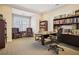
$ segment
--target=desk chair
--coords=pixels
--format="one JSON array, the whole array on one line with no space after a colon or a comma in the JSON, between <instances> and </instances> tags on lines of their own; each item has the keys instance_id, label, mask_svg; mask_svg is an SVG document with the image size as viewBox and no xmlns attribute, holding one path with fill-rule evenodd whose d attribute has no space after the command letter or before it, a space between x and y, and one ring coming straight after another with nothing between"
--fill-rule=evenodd
<instances>
[{"instance_id":1,"label":"desk chair","mask_svg":"<svg viewBox=\"0 0 79 59\"><path fill-rule=\"evenodd\" d=\"M52 42L53 43L49 45L49 47L48 52L51 48L52 49L57 53L55 54L59 54L59 50L60 48L63 52L65 50L61 47L59 45L60 42L58 40L60 39L61 35L59 31L58 32L56 36L51 35L49 36Z\"/></svg>"}]
</instances>

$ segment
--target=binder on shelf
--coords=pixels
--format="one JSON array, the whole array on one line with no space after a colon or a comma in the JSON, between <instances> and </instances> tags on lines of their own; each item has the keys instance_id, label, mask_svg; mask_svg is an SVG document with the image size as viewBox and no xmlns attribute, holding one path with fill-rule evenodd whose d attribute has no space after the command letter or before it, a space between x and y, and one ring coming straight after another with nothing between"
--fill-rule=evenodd
<instances>
[{"instance_id":1,"label":"binder on shelf","mask_svg":"<svg viewBox=\"0 0 79 59\"><path fill-rule=\"evenodd\" d=\"M66 19L66 24L70 23L69 22L69 19Z\"/></svg>"},{"instance_id":2,"label":"binder on shelf","mask_svg":"<svg viewBox=\"0 0 79 59\"><path fill-rule=\"evenodd\" d=\"M60 20L60 24L64 24L64 20Z\"/></svg>"},{"instance_id":3,"label":"binder on shelf","mask_svg":"<svg viewBox=\"0 0 79 59\"><path fill-rule=\"evenodd\" d=\"M67 24L66 18L64 21L64 24Z\"/></svg>"},{"instance_id":4,"label":"binder on shelf","mask_svg":"<svg viewBox=\"0 0 79 59\"><path fill-rule=\"evenodd\" d=\"M72 19L70 19L70 23L72 23Z\"/></svg>"},{"instance_id":5,"label":"binder on shelf","mask_svg":"<svg viewBox=\"0 0 79 59\"><path fill-rule=\"evenodd\" d=\"M77 22L78 24L79 22L79 18L76 18Z\"/></svg>"},{"instance_id":6,"label":"binder on shelf","mask_svg":"<svg viewBox=\"0 0 79 59\"><path fill-rule=\"evenodd\" d=\"M77 23L76 18L72 18L72 23Z\"/></svg>"}]
</instances>

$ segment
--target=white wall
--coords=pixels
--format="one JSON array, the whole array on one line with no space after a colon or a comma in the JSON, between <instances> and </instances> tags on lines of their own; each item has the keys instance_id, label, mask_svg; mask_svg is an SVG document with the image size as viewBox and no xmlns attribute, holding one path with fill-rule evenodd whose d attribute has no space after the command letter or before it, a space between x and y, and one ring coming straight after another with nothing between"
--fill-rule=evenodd
<instances>
[{"instance_id":1,"label":"white wall","mask_svg":"<svg viewBox=\"0 0 79 59\"><path fill-rule=\"evenodd\" d=\"M43 17L44 20L48 20L48 31L52 31L53 29L53 18L58 15L61 15L70 13L74 12L74 11L79 9L79 4L68 4L66 5L65 5L61 7L51 11L52 12L46 13L44 14Z\"/></svg>"},{"instance_id":2,"label":"white wall","mask_svg":"<svg viewBox=\"0 0 79 59\"><path fill-rule=\"evenodd\" d=\"M39 16L40 18L39 14L37 14L25 11L13 8L12 9L12 13L15 14L21 15L24 16L31 16L31 22L32 20L31 25L32 23L31 27L33 28L33 32L36 33L39 31Z\"/></svg>"}]
</instances>

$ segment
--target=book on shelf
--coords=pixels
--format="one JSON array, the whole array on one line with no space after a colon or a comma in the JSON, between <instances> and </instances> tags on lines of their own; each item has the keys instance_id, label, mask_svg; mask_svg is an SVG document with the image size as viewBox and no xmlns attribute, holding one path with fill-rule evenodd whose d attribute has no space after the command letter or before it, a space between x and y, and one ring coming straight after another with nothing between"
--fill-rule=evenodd
<instances>
[{"instance_id":1,"label":"book on shelf","mask_svg":"<svg viewBox=\"0 0 79 59\"><path fill-rule=\"evenodd\" d=\"M70 23L70 19L68 19L66 21L68 25Z\"/></svg>"},{"instance_id":2,"label":"book on shelf","mask_svg":"<svg viewBox=\"0 0 79 59\"><path fill-rule=\"evenodd\" d=\"M71 18L71 23L74 23L74 18Z\"/></svg>"},{"instance_id":3,"label":"book on shelf","mask_svg":"<svg viewBox=\"0 0 79 59\"><path fill-rule=\"evenodd\" d=\"M64 20L60 20L60 24L64 24Z\"/></svg>"},{"instance_id":4,"label":"book on shelf","mask_svg":"<svg viewBox=\"0 0 79 59\"><path fill-rule=\"evenodd\" d=\"M77 20L77 23L79 23L79 18L75 19Z\"/></svg>"},{"instance_id":5,"label":"book on shelf","mask_svg":"<svg viewBox=\"0 0 79 59\"><path fill-rule=\"evenodd\" d=\"M60 24L60 21L58 20L57 19L56 24Z\"/></svg>"},{"instance_id":6,"label":"book on shelf","mask_svg":"<svg viewBox=\"0 0 79 59\"><path fill-rule=\"evenodd\" d=\"M67 22L66 18L65 20L64 18L64 24L68 23Z\"/></svg>"},{"instance_id":7,"label":"book on shelf","mask_svg":"<svg viewBox=\"0 0 79 59\"><path fill-rule=\"evenodd\" d=\"M76 18L72 18L72 23L77 23Z\"/></svg>"},{"instance_id":8,"label":"book on shelf","mask_svg":"<svg viewBox=\"0 0 79 59\"><path fill-rule=\"evenodd\" d=\"M69 24L73 23L73 20L71 19L66 19L66 22L64 23Z\"/></svg>"}]
</instances>

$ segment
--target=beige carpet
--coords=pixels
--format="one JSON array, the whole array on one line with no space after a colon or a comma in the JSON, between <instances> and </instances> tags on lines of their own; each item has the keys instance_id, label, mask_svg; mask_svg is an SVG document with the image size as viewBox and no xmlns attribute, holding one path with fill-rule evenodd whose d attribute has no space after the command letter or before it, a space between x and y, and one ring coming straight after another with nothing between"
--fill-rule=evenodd
<instances>
[{"instance_id":1,"label":"beige carpet","mask_svg":"<svg viewBox=\"0 0 79 59\"><path fill-rule=\"evenodd\" d=\"M46 45L47 46L42 46L40 42L34 40L34 38L19 38L21 39L16 39L11 42L9 42L7 43L5 48L0 50L0 55L56 55L54 51L52 50L48 51L48 46ZM63 47L65 51L60 51L60 53L58 54L63 55L79 55L79 50L77 49L69 48L69 46L62 44L60 45Z\"/></svg>"}]
</instances>

